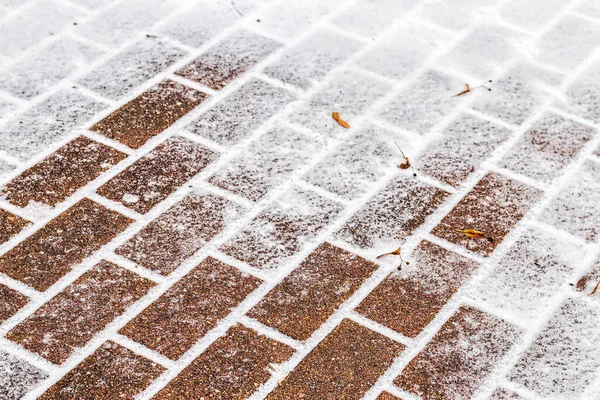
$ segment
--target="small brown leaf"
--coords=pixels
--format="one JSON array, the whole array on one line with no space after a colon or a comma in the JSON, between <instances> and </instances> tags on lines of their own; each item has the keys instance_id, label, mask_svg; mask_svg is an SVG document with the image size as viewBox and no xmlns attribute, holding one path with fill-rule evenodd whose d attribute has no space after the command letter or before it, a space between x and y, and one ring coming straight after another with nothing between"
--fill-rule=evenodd
<instances>
[{"instance_id":1,"label":"small brown leaf","mask_svg":"<svg viewBox=\"0 0 600 400\"><path fill-rule=\"evenodd\" d=\"M342 119L341 120L340 113L338 112L332 112L332 116L333 118L338 124L347 129L351 127L350 126L349 123L348 123Z\"/></svg>"},{"instance_id":2,"label":"small brown leaf","mask_svg":"<svg viewBox=\"0 0 600 400\"><path fill-rule=\"evenodd\" d=\"M401 255L401 248L399 248L395 250L394 251L382 254L376 257L378 259L379 259L387 255Z\"/></svg>"},{"instance_id":3,"label":"small brown leaf","mask_svg":"<svg viewBox=\"0 0 600 400\"><path fill-rule=\"evenodd\" d=\"M590 294L590 295L594 295L597 291L600 285L600 280L595 286L593 290Z\"/></svg>"},{"instance_id":4,"label":"small brown leaf","mask_svg":"<svg viewBox=\"0 0 600 400\"><path fill-rule=\"evenodd\" d=\"M492 237L487 235L483 232L473 229L456 229L456 232L463 234L471 238L476 239L486 239L491 242L495 241Z\"/></svg>"},{"instance_id":5,"label":"small brown leaf","mask_svg":"<svg viewBox=\"0 0 600 400\"><path fill-rule=\"evenodd\" d=\"M400 169L407 169L411 167L411 166L410 162L408 158L405 158L405 162L399 165Z\"/></svg>"},{"instance_id":6,"label":"small brown leaf","mask_svg":"<svg viewBox=\"0 0 600 400\"><path fill-rule=\"evenodd\" d=\"M459 93L453 96L456 97L457 97L465 94L471 91L470 87L468 83L464 84L466 85L466 89Z\"/></svg>"}]
</instances>

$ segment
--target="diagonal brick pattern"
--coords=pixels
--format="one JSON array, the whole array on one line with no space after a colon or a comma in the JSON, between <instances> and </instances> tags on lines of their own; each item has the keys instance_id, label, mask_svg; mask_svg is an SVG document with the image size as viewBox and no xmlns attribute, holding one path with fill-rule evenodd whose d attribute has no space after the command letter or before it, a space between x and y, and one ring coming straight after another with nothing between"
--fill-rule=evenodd
<instances>
[{"instance_id":1,"label":"diagonal brick pattern","mask_svg":"<svg viewBox=\"0 0 600 400\"><path fill-rule=\"evenodd\" d=\"M502 1L436 0L278 0L184 1L0 0L0 400L95 399L179 400L196 399L415 400L596 399L600 397L600 338L596 327L600 311L600 85L600 8L595 0ZM331 117L335 111L349 124L344 127Z\"/></svg>"}]
</instances>

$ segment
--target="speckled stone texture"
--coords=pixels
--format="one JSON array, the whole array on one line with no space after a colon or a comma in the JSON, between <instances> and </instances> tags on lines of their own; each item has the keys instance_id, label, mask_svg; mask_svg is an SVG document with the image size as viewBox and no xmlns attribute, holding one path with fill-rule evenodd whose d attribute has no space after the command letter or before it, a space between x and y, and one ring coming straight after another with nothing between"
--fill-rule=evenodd
<instances>
[{"instance_id":1,"label":"speckled stone texture","mask_svg":"<svg viewBox=\"0 0 600 400\"><path fill-rule=\"evenodd\" d=\"M7 211L0 209L0 244L1 244L9 240L18 233L25 227L30 223L23 218L13 214Z\"/></svg>"},{"instance_id":2,"label":"speckled stone texture","mask_svg":"<svg viewBox=\"0 0 600 400\"><path fill-rule=\"evenodd\" d=\"M0 284L0 323L6 320L16 313L18 310L28 303L28 298L17 291L10 288L4 285Z\"/></svg>"},{"instance_id":3,"label":"speckled stone texture","mask_svg":"<svg viewBox=\"0 0 600 400\"><path fill-rule=\"evenodd\" d=\"M47 374L26 362L4 351L0 350L0 398L8 400L19 400L30 390L35 387L38 383L47 377Z\"/></svg>"}]
</instances>

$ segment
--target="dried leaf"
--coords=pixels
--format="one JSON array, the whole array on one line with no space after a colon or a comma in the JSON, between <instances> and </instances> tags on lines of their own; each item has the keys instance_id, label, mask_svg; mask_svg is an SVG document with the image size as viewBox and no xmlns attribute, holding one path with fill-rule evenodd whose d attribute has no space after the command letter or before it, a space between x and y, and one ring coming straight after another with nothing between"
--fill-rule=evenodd
<instances>
[{"instance_id":1,"label":"dried leaf","mask_svg":"<svg viewBox=\"0 0 600 400\"><path fill-rule=\"evenodd\" d=\"M475 89L480 88L485 88L489 91L493 90L485 85L492 82L492 80L489 80L475 87L471 88L468 83L464 84L466 85L466 89L459 93L453 96L453 97L457 97L465 94L470 92Z\"/></svg>"},{"instance_id":2,"label":"dried leaf","mask_svg":"<svg viewBox=\"0 0 600 400\"><path fill-rule=\"evenodd\" d=\"M600 280L595 286L593 290L590 294L590 295L594 295L597 291L600 285Z\"/></svg>"},{"instance_id":3,"label":"dried leaf","mask_svg":"<svg viewBox=\"0 0 600 400\"><path fill-rule=\"evenodd\" d=\"M399 168L404 170L405 169L411 168L415 177L417 176L416 173L409 160L408 157L406 157L404 153L400 147L397 142L394 142L405 160L405 162L404 163L400 163Z\"/></svg>"},{"instance_id":4,"label":"dried leaf","mask_svg":"<svg viewBox=\"0 0 600 400\"><path fill-rule=\"evenodd\" d=\"M378 259L379 259L387 255L401 255L401 248L399 248L395 250L394 251L382 254L376 257Z\"/></svg>"},{"instance_id":5,"label":"dried leaf","mask_svg":"<svg viewBox=\"0 0 600 400\"><path fill-rule=\"evenodd\" d=\"M486 239L491 242L493 242L494 241L492 237L487 235L483 232L473 229L456 229L456 233L457 232L474 239Z\"/></svg>"},{"instance_id":6,"label":"dried leaf","mask_svg":"<svg viewBox=\"0 0 600 400\"><path fill-rule=\"evenodd\" d=\"M466 89L459 93L453 96L456 97L457 97L465 94L471 91L470 87L468 83L464 84L466 85Z\"/></svg>"},{"instance_id":7,"label":"dried leaf","mask_svg":"<svg viewBox=\"0 0 600 400\"><path fill-rule=\"evenodd\" d=\"M350 128L350 127L349 123L348 123L342 119L341 120L340 113L338 112L332 112L332 116L335 121L340 125L345 128Z\"/></svg>"},{"instance_id":8,"label":"dried leaf","mask_svg":"<svg viewBox=\"0 0 600 400\"><path fill-rule=\"evenodd\" d=\"M399 167L402 169L407 169L411 167L411 166L410 162L408 158L405 158L405 162L400 164Z\"/></svg>"}]
</instances>

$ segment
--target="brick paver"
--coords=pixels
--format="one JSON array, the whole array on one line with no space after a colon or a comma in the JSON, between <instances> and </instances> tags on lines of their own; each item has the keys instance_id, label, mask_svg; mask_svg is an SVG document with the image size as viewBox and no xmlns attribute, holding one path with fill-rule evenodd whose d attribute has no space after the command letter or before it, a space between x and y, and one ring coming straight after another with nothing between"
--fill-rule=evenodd
<instances>
[{"instance_id":1,"label":"brick paver","mask_svg":"<svg viewBox=\"0 0 600 400\"><path fill-rule=\"evenodd\" d=\"M161 374L164 368L153 362L114 342L109 341L100 346L97 350L69 372L39 398L43 400L55 400L73 397L98 400L110 398L128 399L132 400L157 377Z\"/></svg>"},{"instance_id":2,"label":"brick paver","mask_svg":"<svg viewBox=\"0 0 600 400\"><path fill-rule=\"evenodd\" d=\"M309 257L272 290L249 312L250 316L296 339L305 340L348 298L357 290L361 283L375 271L376 265L351 253L327 243L314 250Z\"/></svg>"},{"instance_id":3,"label":"brick paver","mask_svg":"<svg viewBox=\"0 0 600 400\"><path fill-rule=\"evenodd\" d=\"M47 289L71 270L72 267L93 253L120 233L130 224L132 220L91 200L85 198L74 205L6 253L0 257L0 271L37 289L42 291Z\"/></svg>"},{"instance_id":4,"label":"brick paver","mask_svg":"<svg viewBox=\"0 0 600 400\"><path fill-rule=\"evenodd\" d=\"M360 399L364 393L368 390L402 350L404 346L382 335L372 331L350 320L344 320L310 353L301 362L280 384L266 399L311 398L309 399L325 398Z\"/></svg>"},{"instance_id":5,"label":"brick paver","mask_svg":"<svg viewBox=\"0 0 600 400\"><path fill-rule=\"evenodd\" d=\"M258 386L266 381L270 376L269 365L274 364L279 364L285 361L293 354L293 350L287 346L261 335L256 332L241 325L236 325L228 330L225 336L221 337L199 356L161 391L153 399L158 400L166 400L188 398L220 399L225 398L246 398L254 392Z\"/></svg>"},{"instance_id":6,"label":"brick paver","mask_svg":"<svg viewBox=\"0 0 600 400\"><path fill-rule=\"evenodd\" d=\"M151 138L159 134L183 116L205 100L207 96L203 93L195 90L173 81L166 80L151 88L91 127L90 129L133 148L138 148Z\"/></svg>"},{"instance_id":7,"label":"brick paver","mask_svg":"<svg viewBox=\"0 0 600 400\"><path fill-rule=\"evenodd\" d=\"M261 284L260 280L242 273L236 269L213 258L207 258L180 280L156 301L125 326L120 332L125 335L173 359L179 358L200 338L212 328L249 294Z\"/></svg>"},{"instance_id":8,"label":"brick paver","mask_svg":"<svg viewBox=\"0 0 600 400\"><path fill-rule=\"evenodd\" d=\"M150 281L109 262L102 261L71 284L7 334L8 339L19 343L28 349L55 363L63 363L75 349L84 345L116 317L123 313L126 308L145 295L154 284Z\"/></svg>"},{"instance_id":9,"label":"brick paver","mask_svg":"<svg viewBox=\"0 0 600 400\"><path fill-rule=\"evenodd\" d=\"M336 399L596 399L600 390L600 356L596 331L600 293L600 166L599 93L600 7L595 0L444 0L233 0L215 1L193 0L0 0L0 399Z\"/></svg>"}]
</instances>

